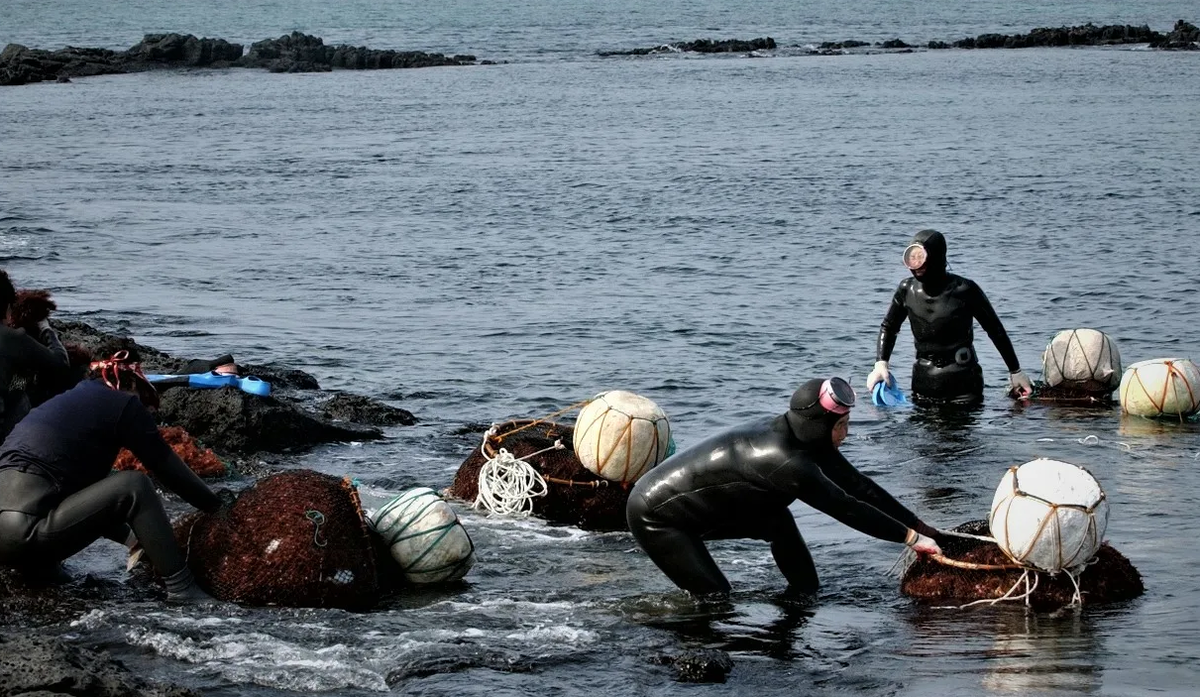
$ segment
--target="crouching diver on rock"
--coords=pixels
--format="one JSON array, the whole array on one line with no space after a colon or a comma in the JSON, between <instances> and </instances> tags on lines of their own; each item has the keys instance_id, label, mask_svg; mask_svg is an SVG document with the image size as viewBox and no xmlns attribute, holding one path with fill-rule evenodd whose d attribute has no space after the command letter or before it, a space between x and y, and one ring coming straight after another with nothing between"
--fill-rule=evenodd
<instances>
[{"instance_id":1,"label":"crouching diver on rock","mask_svg":"<svg viewBox=\"0 0 1200 697\"><path fill-rule=\"evenodd\" d=\"M696 595L727 594L731 586L715 563L702 540L745 538L769 541L774 559L789 583L789 592L811 593L819 589L818 573L788 505L797 499L866 534L888 541L904 543L921 553L941 553L932 537L938 533L849 463L837 450L846 436L854 392L843 379L807 380L792 396L789 410L783 415L756 420L721 433L671 457L639 479L628 499L627 515L632 534L656 565L679 587Z\"/></svg>"},{"instance_id":2,"label":"crouching diver on rock","mask_svg":"<svg viewBox=\"0 0 1200 697\"><path fill-rule=\"evenodd\" d=\"M29 398L24 389L15 388L12 384L12 378L27 374L44 375L52 382L57 378L65 378L69 365L68 353L48 321L44 319L37 324L38 338L31 337L22 330L11 328L0 321L0 442L8 435L16 424L30 412ZM6 272L0 270L0 319L5 318L18 295Z\"/></svg>"},{"instance_id":3,"label":"crouching diver on rock","mask_svg":"<svg viewBox=\"0 0 1200 697\"><path fill-rule=\"evenodd\" d=\"M220 509L222 502L164 442L148 409L158 405L157 393L125 350L108 360L92 363L88 380L40 405L19 423L0 449L0 564L21 568L57 563L81 551L100 537L139 544L165 582L168 601L180 603L213 601L196 583L173 536L171 524L149 476L134 471L110 472L121 448L126 447L166 486L196 508L210 512Z\"/></svg>"},{"instance_id":4,"label":"crouching diver on rock","mask_svg":"<svg viewBox=\"0 0 1200 697\"><path fill-rule=\"evenodd\" d=\"M881 325L877 345L877 361L867 380L867 389L871 390L877 382L891 382L889 362L900 327L906 318L910 320L917 356L913 367L911 388L915 396L945 402L977 403L982 400L984 380L973 343L973 323L976 319L990 337L1008 367L1013 392L1023 399L1032 393L1032 383L1022 370L1011 342L999 318L982 290L974 281L947 272L947 247L944 235L934 230L922 230L916 234L904 252L904 262L913 275L901 281Z\"/></svg>"}]
</instances>

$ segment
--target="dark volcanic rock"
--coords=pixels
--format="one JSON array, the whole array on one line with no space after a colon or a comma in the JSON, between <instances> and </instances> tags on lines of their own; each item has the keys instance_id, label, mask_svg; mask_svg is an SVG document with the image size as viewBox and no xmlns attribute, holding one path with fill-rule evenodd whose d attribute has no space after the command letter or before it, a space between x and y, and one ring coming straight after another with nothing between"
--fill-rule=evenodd
<instances>
[{"instance_id":1,"label":"dark volcanic rock","mask_svg":"<svg viewBox=\"0 0 1200 697\"><path fill-rule=\"evenodd\" d=\"M77 348L89 355L92 359L107 357L119 350L128 350L140 356L145 373L177 374L193 359L173 357L152 347L140 344L128 337L102 331L82 322L66 321L55 319L52 324L58 332L63 343ZM273 392L280 390L318 390L319 384L315 377L303 371L273 364L240 364L238 374L257 376L271 384Z\"/></svg>"},{"instance_id":2,"label":"dark volcanic rock","mask_svg":"<svg viewBox=\"0 0 1200 697\"><path fill-rule=\"evenodd\" d=\"M149 34L144 36L143 40L123 53L122 60L129 72L167 67L207 67L214 66L225 67L242 57L243 47L239 44L232 44L222 39L197 38L191 35L169 34Z\"/></svg>"},{"instance_id":3,"label":"dark volcanic rock","mask_svg":"<svg viewBox=\"0 0 1200 697\"><path fill-rule=\"evenodd\" d=\"M117 52L106 49L69 47L55 51L32 49L12 43L0 54L0 85L13 85L75 77L136 72L167 68L216 67L227 66L242 55L242 46L219 39L199 39L191 35L171 34L152 34L144 36L143 41L124 52Z\"/></svg>"},{"instance_id":4,"label":"dark volcanic rock","mask_svg":"<svg viewBox=\"0 0 1200 697\"><path fill-rule=\"evenodd\" d=\"M376 428L346 424L335 424L307 413L291 403L272 397L258 397L227 386L220 389L173 388L163 392L158 416L162 422L183 427L194 437L203 441L219 453L284 452L303 449L325 442L371 440L381 438L383 434Z\"/></svg>"},{"instance_id":5,"label":"dark volcanic rock","mask_svg":"<svg viewBox=\"0 0 1200 697\"><path fill-rule=\"evenodd\" d=\"M485 668L496 671L511 673L531 673L535 667L531 661L510 650L488 648L467 643L452 644L436 643L418 647L405 652L397 666L388 672L385 680L389 687L395 689L407 680L439 674L454 673L476 668Z\"/></svg>"},{"instance_id":6,"label":"dark volcanic rock","mask_svg":"<svg viewBox=\"0 0 1200 697\"><path fill-rule=\"evenodd\" d=\"M1153 47L1169 50L1200 50L1200 29L1184 20L1178 20L1172 31L1158 41L1150 43Z\"/></svg>"},{"instance_id":7,"label":"dark volcanic rock","mask_svg":"<svg viewBox=\"0 0 1200 697\"><path fill-rule=\"evenodd\" d=\"M651 661L660 665L671 665L676 671L675 679L679 682L692 683L724 683L734 664L729 654L724 651L713 649L691 649L674 656L658 656Z\"/></svg>"},{"instance_id":8,"label":"dark volcanic rock","mask_svg":"<svg viewBox=\"0 0 1200 697\"><path fill-rule=\"evenodd\" d=\"M81 76L122 73L127 71L120 66L116 53L108 50L70 47L53 52L39 49L31 49L18 44L9 44L0 54L0 86L57 80L61 76Z\"/></svg>"},{"instance_id":9,"label":"dark volcanic rock","mask_svg":"<svg viewBox=\"0 0 1200 697\"><path fill-rule=\"evenodd\" d=\"M146 34L141 42L122 52L105 49L69 47L55 51L28 48L18 44L9 44L0 55L0 85L16 85L44 81L69 82L70 77L138 72L153 70L235 66L261 68L274 72L328 72L334 68L357 69L410 68L475 64L475 56L461 54L448 57L442 54L411 51L378 50L351 46L325 46L321 38L294 32L288 35L255 43L244 56L243 46L220 39L201 38L179 33Z\"/></svg>"},{"instance_id":10,"label":"dark volcanic rock","mask_svg":"<svg viewBox=\"0 0 1200 697\"><path fill-rule=\"evenodd\" d=\"M120 663L110 658L107 654L52 638L4 636L0 638L0 697L43 695L61 695L99 697L199 697L199 694L181 686L149 683L137 677Z\"/></svg>"},{"instance_id":11,"label":"dark volcanic rock","mask_svg":"<svg viewBox=\"0 0 1200 697\"><path fill-rule=\"evenodd\" d=\"M848 41L836 42L823 42L818 47L819 50L838 50L868 46L871 45L867 42L854 40L846 40Z\"/></svg>"},{"instance_id":12,"label":"dark volcanic rock","mask_svg":"<svg viewBox=\"0 0 1200 697\"><path fill-rule=\"evenodd\" d=\"M334 421L344 421L375 426L410 425L417 423L416 417L410 412L364 396L346 393L338 393L321 405L321 412L327 418Z\"/></svg>"},{"instance_id":13,"label":"dark volcanic rock","mask_svg":"<svg viewBox=\"0 0 1200 697\"><path fill-rule=\"evenodd\" d=\"M680 42L645 48L597 52L601 56L636 55L646 55L660 53L687 52L708 53L746 53L759 50L771 50L776 48L776 43L773 38L768 37L749 40L728 39L724 40L700 39L688 42Z\"/></svg>"},{"instance_id":14,"label":"dark volcanic rock","mask_svg":"<svg viewBox=\"0 0 1200 697\"><path fill-rule=\"evenodd\" d=\"M326 46L321 38L294 32L276 39L270 39L254 43L245 56L236 62L237 67L263 68L275 72L311 72L328 71L335 68L360 70L387 69L466 65L474 64L476 57L465 55L447 56L435 53L392 51L349 46Z\"/></svg>"},{"instance_id":15,"label":"dark volcanic rock","mask_svg":"<svg viewBox=\"0 0 1200 697\"><path fill-rule=\"evenodd\" d=\"M1090 24L1069 27L1047 28L1035 28L1027 34L1007 35L995 33L983 34L973 38L969 37L954 42L953 47L970 49L1088 46L1148 43L1153 44L1161 39L1162 35L1146 26L1116 25L1097 26Z\"/></svg>"},{"instance_id":16,"label":"dark volcanic rock","mask_svg":"<svg viewBox=\"0 0 1200 697\"><path fill-rule=\"evenodd\" d=\"M233 388L203 389L176 387L162 390L158 418L163 424L180 426L224 457L262 452L291 452L327 442L372 440L383 437L379 429L357 424L409 425L417 421L410 412L353 394L335 395L328 417L312 413L304 405L318 385L314 377L305 372L274 365L241 365L242 375L255 375L272 384L272 397L258 397ZM101 331L84 323L54 320L53 324L64 343L72 347L73 353L93 358L106 357L119 350L128 350L139 355L146 373L176 374L190 360L174 357L129 338ZM332 423L330 419L338 419L346 423Z\"/></svg>"}]
</instances>

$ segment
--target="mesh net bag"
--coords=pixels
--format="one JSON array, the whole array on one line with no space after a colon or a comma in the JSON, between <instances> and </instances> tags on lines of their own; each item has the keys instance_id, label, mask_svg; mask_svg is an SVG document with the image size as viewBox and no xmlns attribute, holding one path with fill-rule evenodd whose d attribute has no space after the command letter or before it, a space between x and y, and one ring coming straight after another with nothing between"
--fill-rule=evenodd
<instances>
[{"instance_id":1,"label":"mesh net bag","mask_svg":"<svg viewBox=\"0 0 1200 697\"><path fill-rule=\"evenodd\" d=\"M944 557L977 569L952 566L922 554L906 569L901 582L901 593L926 602L960 604L999 599L1018 583L1025 569L1014 564L995 542L946 536L938 540ZM1099 547L1094 558L1078 578L1084 604L1102 604L1131 599L1144 593L1144 585L1139 572L1125 556L1106 542ZM1036 609L1054 609L1070 605L1076 589L1066 573L1056 575L1041 574L1036 587L1029 599L1029 604ZM990 530L986 519L959 525L954 531L975 535L986 536Z\"/></svg>"},{"instance_id":2,"label":"mesh net bag","mask_svg":"<svg viewBox=\"0 0 1200 697\"><path fill-rule=\"evenodd\" d=\"M359 496L350 481L304 469L268 476L241 494L231 508L215 514L190 514L175 524L175 532L192 571L200 585L217 599L245 604L367 609L380 597L373 541L362 514Z\"/></svg>"},{"instance_id":3,"label":"mesh net bag","mask_svg":"<svg viewBox=\"0 0 1200 697\"><path fill-rule=\"evenodd\" d=\"M600 478L585 468L575 454L572 445L573 431L571 427L545 421L515 420L500 425L482 448L475 448L457 472L449 494L467 502L474 502L478 494L479 473L484 464L502 448L531 464L546 481L548 494L532 499L533 514L556 523L574 525L586 530L627 530L625 506L630 491L625 485ZM552 447L556 440L562 442L564 449L552 450L535 455L530 454Z\"/></svg>"},{"instance_id":4,"label":"mesh net bag","mask_svg":"<svg viewBox=\"0 0 1200 697\"><path fill-rule=\"evenodd\" d=\"M160 433L166 442L190 469L202 478L220 478L228 475L228 468L216 455L213 451L203 446L180 426L159 427ZM133 453L122 448L114 465L115 470L133 470L148 473L146 469Z\"/></svg>"}]
</instances>

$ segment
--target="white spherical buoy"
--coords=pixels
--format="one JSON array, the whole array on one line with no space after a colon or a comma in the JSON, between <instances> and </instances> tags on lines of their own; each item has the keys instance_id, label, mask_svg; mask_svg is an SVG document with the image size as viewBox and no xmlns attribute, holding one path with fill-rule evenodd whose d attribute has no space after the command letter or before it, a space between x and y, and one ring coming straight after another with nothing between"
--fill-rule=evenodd
<instances>
[{"instance_id":1,"label":"white spherical buoy","mask_svg":"<svg viewBox=\"0 0 1200 697\"><path fill-rule=\"evenodd\" d=\"M1200 368L1189 359L1182 358L1144 360L1130 365L1123 375L1120 385L1119 396L1122 409L1126 413L1149 417L1167 416L1186 417L1200 412Z\"/></svg>"},{"instance_id":2,"label":"white spherical buoy","mask_svg":"<svg viewBox=\"0 0 1200 697\"><path fill-rule=\"evenodd\" d=\"M1053 573L1080 568L1094 557L1102 543L1108 517L1108 505L1102 488L1087 470L1072 464L1043 458L1010 468L1003 478L994 497L989 518L990 531L1000 548L1016 563Z\"/></svg>"},{"instance_id":3,"label":"white spherical buoy","mask_svg":"<svg viewBox=\"0 0 1200 697\"><path fill-rule=\"evenodd\" d=\"M1104 333L1094 329L1083 328L1061 331L1052 339L1043 354L1043 378L1050 387L1062 385L1092 391L1109 393L1119 385L1122 369L1120 355L1114 342Z\"/></svg>"},{"instance_id":4,"label":"white spherical buoy","mask_svg":"<svg viewBox=\"0 0 1200 697\"><path fill-rule=\"evenodd\" d=\"M459 521L452 507L430 488L420 487L408 491L393 499L371 516L369 521L373 530L383 538L393 558L400 566L406 578L412 583L426 584L460 580L474 564L474 548L470 537Z\"/></svg>"},{"instance_id":5,"label":"white spherical buoy","mask_svg":"<svg viewBox=\"0 0 1200 697\"><path fill-rule=\"evenodd\" d=\"M667 455L670 439L670 427L664 412L651 400L631 392L616 390L600 394L581 410L574 429L573 446L578 459L588 470L608 480L632 484L647 471L661 462Z\"/></svg>"}]
</instances>

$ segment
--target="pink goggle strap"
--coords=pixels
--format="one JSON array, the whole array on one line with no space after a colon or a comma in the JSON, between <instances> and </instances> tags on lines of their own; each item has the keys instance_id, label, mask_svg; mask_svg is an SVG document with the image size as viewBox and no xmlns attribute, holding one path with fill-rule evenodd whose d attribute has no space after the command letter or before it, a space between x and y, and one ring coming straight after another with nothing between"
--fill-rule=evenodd
<instances>
[{"instance_id":1,"label":"pink goggle strap","mask_svg":"<svg viewBox=\"0 0 1200 697\"><path fill-rule=\"evenodd\" d=\"M819 402L823 408L827 411L841 415L849 413L852 403L848 405L839 400L833 388L830 380L826 379L821 386L819 394Z\"/></svg>"}]
</instances>

